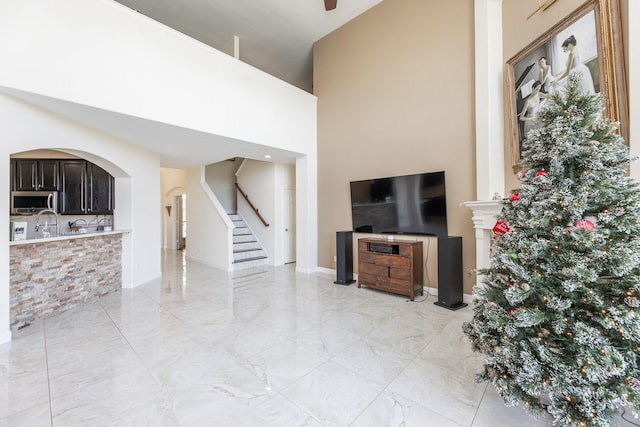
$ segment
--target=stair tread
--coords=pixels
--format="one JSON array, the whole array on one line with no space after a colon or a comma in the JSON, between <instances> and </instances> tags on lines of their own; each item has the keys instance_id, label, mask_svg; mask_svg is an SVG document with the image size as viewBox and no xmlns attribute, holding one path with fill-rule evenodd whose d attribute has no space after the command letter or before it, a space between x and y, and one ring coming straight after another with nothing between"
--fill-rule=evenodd
<instances>
[{"instance_id":1,"label":"stair tread","mask_svg":"<svg viewBox=\"0 0 640 427\"><path fill-rule=\"evenodd\" d=\"M245 258L247 259L236 260L233 262L234 264L239 263L245 262L259 260L268 258L265 256L259 256L261 257Z\"/></svg>"},{"instance_id":2,"label":"stair tread","mask_svg":"<svg viewBox=\"0 0 640 427\"><path fill-rule=\"evenodd\" d=\"M257 251L261 251L264 249L260 248L247 248L249 249L234 250L233 252L234 254L239 253L253 252Z\"/></svg>"},{"instance_id":3,"label":"stair tread","mask_svg":"<svg viewBox=\"0 0 640 427\"><path fill-rule=\"evenodd\" d=\"M240 266L240 265L251 266L251 262L262 262L268 260L268 256L253 232L241 215L237 213L228 214L234 226L233 233L233 255L234 257L233 264Z\"/></svg>"}]
</instances>

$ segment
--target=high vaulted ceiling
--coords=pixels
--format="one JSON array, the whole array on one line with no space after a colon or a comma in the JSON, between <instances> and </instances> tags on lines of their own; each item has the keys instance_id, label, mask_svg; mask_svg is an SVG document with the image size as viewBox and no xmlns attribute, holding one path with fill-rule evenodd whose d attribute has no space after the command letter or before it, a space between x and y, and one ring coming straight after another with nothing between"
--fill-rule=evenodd
<instances>
[{"instance_id":1,"label":"high vaulted ceiling","mask_svg":"<svg viewBox=\"0 0 640 427\"><path fill-rule=\"evenodd\" d=\"M325 11L324 0L115 0L120 3L172 28L230 55L235 55L235 35L239 41L239 59L249 64L309 92L313 91L312 47L315 42L382 1L378 0L338 0L335 10Z\"/></svg>"}]
</instances>

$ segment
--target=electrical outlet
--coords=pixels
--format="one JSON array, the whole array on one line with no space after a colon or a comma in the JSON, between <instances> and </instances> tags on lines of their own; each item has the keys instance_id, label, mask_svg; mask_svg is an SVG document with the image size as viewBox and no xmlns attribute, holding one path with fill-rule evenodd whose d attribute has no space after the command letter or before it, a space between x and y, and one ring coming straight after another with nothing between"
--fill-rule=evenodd
<instances>
[{"instance_id":1,"label":"electrical outlet","mask_svg":"<svg viewBox=\"0 0 640 427\"><path fill-rule=\"evenodd\" d=\"M337 261L337 257L338 256L334 255L333 260L334 263L338 262Z\"/></svg>"}]
</instances>

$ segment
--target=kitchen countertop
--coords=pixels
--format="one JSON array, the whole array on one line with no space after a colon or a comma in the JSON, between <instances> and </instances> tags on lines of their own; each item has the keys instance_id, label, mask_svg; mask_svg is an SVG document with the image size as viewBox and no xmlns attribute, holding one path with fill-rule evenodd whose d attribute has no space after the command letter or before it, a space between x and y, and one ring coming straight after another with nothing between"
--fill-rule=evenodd
<instances>
[{"instance_id":1,"label":"kitchen countertop","mask_svg":"<svg viewBox=\"0 0 640 427\"><path fill-rule=\"evenodd\" d=\"M130 233L132 230L115 230L111 231L105 231L86 233L72 233L64 234L57 236L46 238L40 238L24 240L12 241L8 242L10 246L13 246L29 244L35 244L55 241L85 238L113 235Z\"/></svg>"}]
</instances>

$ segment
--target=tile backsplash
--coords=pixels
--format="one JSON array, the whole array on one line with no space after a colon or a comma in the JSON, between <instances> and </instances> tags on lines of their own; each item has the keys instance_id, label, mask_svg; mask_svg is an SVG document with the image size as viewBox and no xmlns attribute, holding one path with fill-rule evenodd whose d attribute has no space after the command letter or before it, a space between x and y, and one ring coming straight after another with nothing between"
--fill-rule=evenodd
<instances>
[{"instance_id":1,"label":"tile backsplash","mask_svg":"<svg viewBox=\"0 0 640 427\"><path fill-rule=\"evenodd\" d=\"M86 228L86 233L94 233L102 230L106 226L110 226L114 228L113 215L58 215L59 221L60 235L78 234L80 228ZM45 237L46 232L43 232L44 225L48 225L51 237L56 237L55 232L55 217L52 215L41 215L39 223L41 227L36 232L36 215L10 215L10 222L27 222L26 233L26 239L28 240L41 238Z\"/></svg>"}]
</instances>

